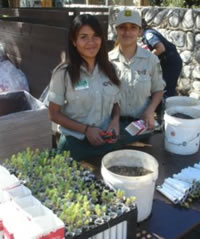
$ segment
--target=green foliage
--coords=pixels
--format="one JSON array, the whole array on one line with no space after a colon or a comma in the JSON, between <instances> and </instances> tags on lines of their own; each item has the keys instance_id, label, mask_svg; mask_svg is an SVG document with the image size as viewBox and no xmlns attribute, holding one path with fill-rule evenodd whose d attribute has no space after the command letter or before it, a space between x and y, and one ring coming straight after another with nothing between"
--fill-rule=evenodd
<instances>
[{"instance_id":1,"label":"green foliage","mask_svg":"<svg viewBox=\"0 0 200 239\"><path fill-rule=\"evenodd\" d=\"M162 0L149 0L151 6L161 6L162 2Z\"/></svg>"},{"instance_id":2,"label":"green foliage","mask_svg":"<svg viewBox=\"0 0 200 239\"><path fill-rule=\"evenodd\" d=\"M187 196L186 200L185 201L180 203L180 205L186 208L190 208L191 207L191 203L196 200L199 200L200 196L200 183L199 181L195 181L194 179L193 184L193 188L192 192L190 192Z\"/></svg>"},{"instance_id":3,"label":"green foliage","mask_svg":"<svg viewBox=\"0 0 200 239\"><path fill-rule=\"evenodd\" d=\"M74 232L75 229L79 229L85 226L90 225L93 219L92 218L105 216L112 208L116 208L116 204L125 203L124 191L119 190L115 191L107 189L103 183L99 180L88 181L89 177L95 175L87 175L89 170L86 170L77 162L69 158L69 152L58 153L54 150L47 150L41 151L38 149L32 150L28 147L25 151L17 153L18 154L12 156L11 159L4 162L4 166L6 167L29 187L34 195L47 207L53 210L61 219L65 223L68 232ZM131 208L133 209L132 198L125 202L131 204Z\"/></svg>"},{"instance_id":4,"label":"green foliage","mask_svg":"<svg viewBox=\"0 0 200 239\"><path fill-rule=\"evenodd\" d=\"M172 7L189 8L196 8L200 7L200 3L199 0L150 0L150 4L153 6L159 6L168 7Z\"/></svg>"},{"instance_id":5,"label":"green foliage","mask_svg":"<svg viewBox=\"0 0 200 239\"><path fill-rule=\"evenodd\" d=\"M177 7L184 8L185 6L185 1L181 0L163 0L162 6L163 4L163 6L172 7Z\"/></svg>"},{"instance_id":6,"label":"green foliage","mask_svg":"<svg viewBox=\"0 0 200 239\"><path fill-rule=\"evenodd\" d=\"M119 200L123 200L124 195L124 191L123 191L119 189L116 191L116 196Z\"/></svg>"},{"instance_id":7,"label":"green foliage","mask_svg":"<svg viewBox=\"0 0 200 239\"><path fill-rule=\"evenodd\" d=\"M200 4L199 0L187 0L183 1L185 2L185 7L191 8L192 7L196 8L199 7L200 7Z\"/></svg>"}]
</instances>

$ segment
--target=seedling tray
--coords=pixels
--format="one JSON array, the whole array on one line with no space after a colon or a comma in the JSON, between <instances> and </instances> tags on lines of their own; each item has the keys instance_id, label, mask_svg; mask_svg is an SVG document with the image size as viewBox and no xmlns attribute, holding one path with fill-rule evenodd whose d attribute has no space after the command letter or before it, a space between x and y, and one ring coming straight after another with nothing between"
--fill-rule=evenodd
<instances>
[{"instance_id":1,"label":"seedling tray","mask_svg":"<svg viewBox=\"0 0 200 239\"><path fill-rule=\"evenodd\" d=\"M87 239L98 234L99 233L104 231L124 221L127 221L127 239L132 239L136 238L136 234L137 216L137 209L136 207L125 213L124 214L119 216L115 218L110 220L110 221L103 224L99 226L88 231L82 233L78 236L76 236L72 239ZM64 237L67 239L68 239L68 237Z\"/></svg>"},{"instance_id":2,"label":"seedling tray","mask_svg":"<svg viewBox=\"0 0 200 239\"><path fill-rule=\"evenodd\" d=\"M123 192L119 190L115 191L107 186L102 180L97 178L92 172L84 168L71 158L70 159L67 151L62 154L58 154L54 151L51 152L47 151L41 152L37 150L33 151L27 150L12 157L11 160L7 160L5 164L9 170L23 181L28 188L30 188L34 196L45 206L54 212L62 221L65 225L65 238L70 239L94 239L93 236L101 237L101 233L105 234L105 239L115 239L115 228L119 235L122 234L123 239L133 239L136 234L137 212L134 200L134 197L126 198ZM108 236L112 234L112 238ZM116 214L114 217L112 213Z\"/></svg>"}]
</instances>

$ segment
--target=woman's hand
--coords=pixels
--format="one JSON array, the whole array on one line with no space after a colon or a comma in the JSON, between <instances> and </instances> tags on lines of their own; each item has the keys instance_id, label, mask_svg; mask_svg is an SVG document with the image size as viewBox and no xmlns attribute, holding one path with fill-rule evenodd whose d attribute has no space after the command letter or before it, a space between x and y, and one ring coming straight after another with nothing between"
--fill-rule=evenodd
<instances>
[{"instance_id":1,"label":"woman's hand","mask_svg":"<svg viewBox=\"0 0 200 239\"><path fill-rule=\"evenodd\" d=\"M147 111L146 109L141 117L142 121L143 119L145 123L145 127L146 126L148 130L150 130L154 129L155 125L154 124L155 120L154 122L154 112L148 111L148 108Z\"/></svg>"},{"instance_id":2,"label":"woman's hand","mask_svg":"<svg viewBox=\"0 0 200 239\"><path fill-rule=\"evenodd\" d=\"M114 132L115 136L110 143L114 143L118 140L120 132L120 127L119 120L113 120L115 119L111 120L108 128L107 131L112 132Z\"/></svg>"},{"instance_id":3,"label":"woman's hand","mask_svg":"<svg viewBox=\"0 0 200 239\"><path fill-rule=\"evenodd\" d=\"M160 102L161 102L163 94L163 91L157 91L152 94L152 98L149 105L148 105L147 109L146 109L141 117L145 122L146 127L150 130L154 129L155 125L155 122L154 117L155 111Z\"/></svg>"},{"instance_id":4,"label":"woman's hand","mask_svg":"<svg viewBox=\"0 0 200 239\"><path fill-rule=\"evenodd\" d=\"M97 146L105 144L105 142L100 135L100 133L102 130L98 128L94 127L88 127L87 131L86 131L85 135L90 143L91 144L94 146Z\"/></svg>"}]
</instances>

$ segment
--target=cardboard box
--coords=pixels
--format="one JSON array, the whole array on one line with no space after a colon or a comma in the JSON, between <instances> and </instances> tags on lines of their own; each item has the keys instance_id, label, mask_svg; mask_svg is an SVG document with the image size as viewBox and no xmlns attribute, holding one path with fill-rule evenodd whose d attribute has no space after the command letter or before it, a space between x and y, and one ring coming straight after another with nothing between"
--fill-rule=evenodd
<instances>
[{"instance_id":1,"label":"cardboard box","mask_svg":"<svg viewBox=\"0 0 200 239\"><path fill-rule=\"evenodd\" d=\"M52 144L52 136L51 123L48 117L48 110L44 104L25 91L24 92L31 109L19 112L14 113L10 113L6 115L0 116L0 159L10 158L14 154L20 151L22 151L29 147L33 149L39 148L40 149L51 148Z\"/></svg>"}]
</instances>

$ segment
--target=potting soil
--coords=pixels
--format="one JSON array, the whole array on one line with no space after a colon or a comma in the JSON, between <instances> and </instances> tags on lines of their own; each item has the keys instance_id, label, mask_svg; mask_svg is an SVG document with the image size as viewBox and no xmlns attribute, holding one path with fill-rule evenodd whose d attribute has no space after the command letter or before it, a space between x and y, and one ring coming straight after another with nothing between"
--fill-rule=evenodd
<instances>
[{"instance_id":1,"label":"potting soil","mask_svg":"<svg viewBox=\"0 0 200 239\"><path fill-rule=\"evenodd\" d=\"M120 165L122 166L113 166L107 169L114 173L124 176L142 176L146 175L150 173L151 173L153 172L149 170L142 167L134 167L124 166Z\"/></svg>"},{"instance_id":2,"label":"potting soil","mask_svg":"<svg viewBox=\"0 0 200 239\"><path fill-rule=\"evenodd\" d=\"M194 118L188 115L181 113L176 113L172 115L174 117L184 119L194 119Z\"/></svg>"}]
</instances>

